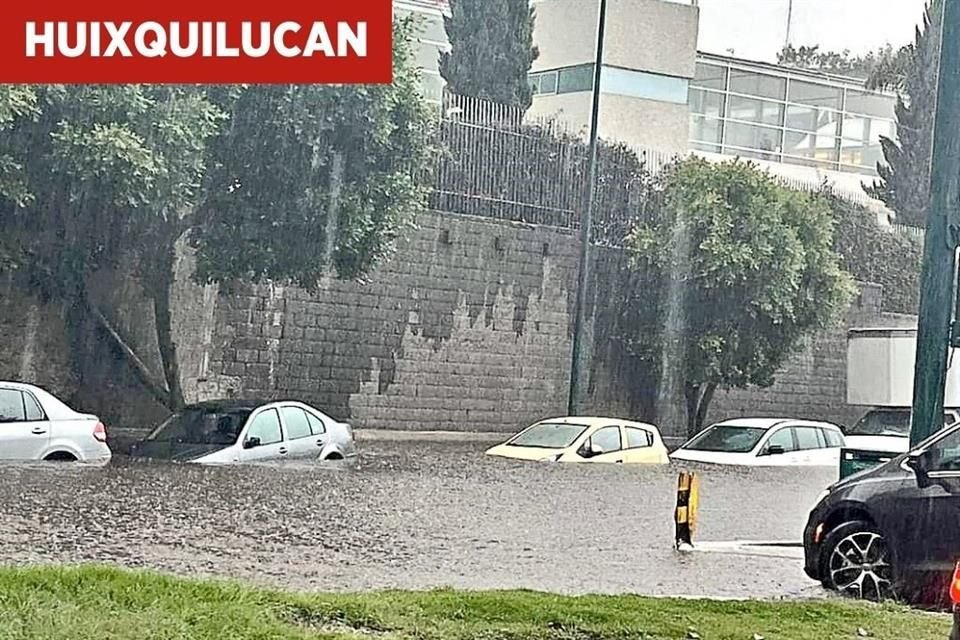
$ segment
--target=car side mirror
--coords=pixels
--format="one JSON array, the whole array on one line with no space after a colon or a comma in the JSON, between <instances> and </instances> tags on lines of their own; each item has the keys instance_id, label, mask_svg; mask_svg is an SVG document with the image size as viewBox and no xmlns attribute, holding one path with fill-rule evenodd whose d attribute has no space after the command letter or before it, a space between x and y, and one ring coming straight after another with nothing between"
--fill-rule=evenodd
<instances>
[{"instance_id":1,"label":"car side mirror","mask_svg":"<svg viewBox=\"0 0 960 640\"><path fill-rule=\"evenodd\" d=\"M769 445L765 450L764 455L782 455L786 452L782 445Z\"/></svg>"},{"instance_id":2,"label":"car side mirror","mask_svg":"<svg viewBox=\"0 0 960 640\"><path fill-rule=\"evenodd\" d=\"M588 441L582 446L578 452L581 457L586 458L591 458L603 454L604 452L603 448L596 444Z\"/></svg>"},{"instance_id":3,"label":"car side mirror","mask_svg":"<svg viewBox=\"0 0 960 640\"><path fill-rule=\"evenodd\" d=\"M906 459L906 464L915 474L918 486L922 489L932 485L928 470L927 458L925 453L910 454Z\"/></svg>"},{"instance_id":4,"label":"car side mirror","mask_svg":"<svg viewBox=\"0 0 960 640\"><path fill-rule=\"evenodd\" d=\"M244 441L243 446L244 449L250 449L258 447L261 445L261 441L259 437L249 437Z\"/></svg>"}]
</instances>

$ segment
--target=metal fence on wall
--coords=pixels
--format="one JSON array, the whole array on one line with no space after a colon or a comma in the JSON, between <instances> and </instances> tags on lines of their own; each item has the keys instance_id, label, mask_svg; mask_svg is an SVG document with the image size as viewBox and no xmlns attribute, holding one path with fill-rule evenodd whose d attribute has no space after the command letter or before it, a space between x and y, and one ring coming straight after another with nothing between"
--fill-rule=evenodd
<instances>
[{"instance_id":1,"label":"metal fence on wall","mask_svg":"<svg viewBox=\"0 0 960 640\"><path fill-rule=\"evenodd\" d=\"M525 118L521 109L491 102L445 93L436 134L439 152L433 171L430 205L434 210L572 229L579 228L580 214L586 207L589 172L589 152L582 133L557 120ZM619 246L635 222L646 214L652 198L656 196L655 176L678 156L667 153L622 145L603 145L598 156L597 204L595 218L594 241L602 245ZM803 191L818 191L824 184L793 178L776 177L786 186ZM866 195L843 192L838 196L864 207L875 205ZM915 235L923 233L896 228L896 232Z\"/></svg>"}]
</instances>

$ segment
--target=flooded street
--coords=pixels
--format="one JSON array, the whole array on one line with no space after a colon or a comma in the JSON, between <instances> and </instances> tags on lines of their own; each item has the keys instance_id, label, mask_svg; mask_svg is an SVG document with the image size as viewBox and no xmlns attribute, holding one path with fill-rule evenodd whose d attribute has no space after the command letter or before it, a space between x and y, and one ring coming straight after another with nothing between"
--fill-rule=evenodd
<instances>
[{"instance_id":1,"label":"flooded street","mask_svg":"<svg viewBox=\"0 0 960 640\"><path fill-rule=\"evenodd\" d=\"M104 562L166 570L185 575L226 577L296 589L357 590L388 588L527 588L572 593L585 592L767 597L822 596L819 587L805 577L797 559L706 553L679 555L673 549L673 511L677 467L638 467L521 463L484 457L485 443L377 439L361 442L361 459L353 467L323 467L312 464L218 468L133 462L119 457L103 469L68 466L0 466L0 562ZM760 469L726 470L702 468L700 524L694 541L799 540L809 507L837 474L834 470Z\"/></svg>"}]
</instances>

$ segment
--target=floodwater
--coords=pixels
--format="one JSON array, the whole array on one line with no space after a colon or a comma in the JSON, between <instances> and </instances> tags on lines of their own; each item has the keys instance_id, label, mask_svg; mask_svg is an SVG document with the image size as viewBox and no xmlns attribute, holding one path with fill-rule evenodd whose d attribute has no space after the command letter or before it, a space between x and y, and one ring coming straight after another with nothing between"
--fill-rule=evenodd
<instances>
[{"instance_id":1,"label":"floodwater","mask_svg":"<svg viewBox=\"0 0 960 640\"><path fill-rule=\"evenodd\" d=\"M358 590L389 588L527 588L568 593L623 593L725 597L807 597L823 595L820 587L805 577L799 559L702 552L682 555L674 551L672 518L678 466L656 467L523 463L482 456L486 443L391 439L362 442L362 455L355 465L330 466L311 463L216 468L133 461L118 458L102 469L68 465L0 466L0 563L101 562L166 570L181 574L226 577L293 589ZM808 510L825 487L836 478L836 470L736 469L702 467L700 521L695 541L799 540Z\"/></svg>"}]
</instances>

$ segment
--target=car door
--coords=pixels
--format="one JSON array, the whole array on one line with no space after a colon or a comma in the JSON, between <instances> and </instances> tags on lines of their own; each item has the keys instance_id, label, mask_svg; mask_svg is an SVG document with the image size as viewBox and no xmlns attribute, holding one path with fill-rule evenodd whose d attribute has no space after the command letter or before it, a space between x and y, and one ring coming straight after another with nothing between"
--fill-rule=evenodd
<instances>
[{"instance_id":1,"label":"car door","mask_svg":"<svg viewBox=\"0 0 960 640\"><path fill-rule=\"evenodd\" d=\"M793 466L798 464L800 456L797 451L797 446L793 428L789 426L783 426L772 429L765 442L761 444L756 457L756 464L764 466ZM776 447L782 448L782 453L773 453L771 450Z\"/></svg>"},{"instance_id":2,"label":"car door","mask_svg":"<svg viewBox=\"0 0 960 640\"><path fill-rule=\"evenodd\" d=\"M0 459L17 460L31 460L40 459L47 447L50 439L50 425L33 395L17 389L0 388Z\"/></svg>"},{"instance_id":3,"label":"car door","mask_svg":"<svg viewBox=\"0 0 960 640\"><path fill-rule=\"evenodd\" d=\"M320 451L313 436L307 414L301 407L293 405L284 405L280 409L283 431L288 450L287 457L302 459L317 457Z\"/></svg>"},{"instance_id":4,"label":"car door","mask_svg":"<svg viewBox=\"0 0 960 640\"><path fill-rule=\"evenodd\" d=\"M239 457L242 462L260 461L285 458L289 452L287 444L284 440L278 410L274 407L270 407L261 410L252 416L245 428L240 440L241 452Z\"/></svg>"},{"instance_id":5,"label":"car door","mask_svg":"<svg viewBox=\"0 0 960 640\"><path fill-rule=\"evenodd\" d=\"M820 428L810 425L796 425L792 427L797 445L797 464L803 466L823 466L831 464L832 451L826 448L826 441Z\"/></svg>"},{"instance_id":6,"label":"car door","mask_svg":"<svg viewBox=\"0 0 960 640\"><path fill-rule=\"evenodd\" d=\"M881 531L893 546L897 564L900 570L919 571L949 571L960 555L960 428L954 427L946 435L927 447L922 457L930 480L929 486L923 486L913 474L895 490L881 495L882 502L872 506L872 510L879 522Z\"/></svg>"},{"instance_id":7,"label":"car door","mask_svg":"<svg viewBox=\"0 0 960 640\"><path fill-rule=\"evenodd\" d=\"M653 434L649 431L638 427L630 426L623 426L623 461L626 463L654 463L661 462L660 452L653 447L655 440Z\"/></svg>"},{"instance_id":8,"label":"car door","mask_svg":"<svg viewBox=\"0 0 960 640\"><path fill-rule=\"evenodd\" d=\"M599 463L622 463L624 459L621 430L620 425L606 425L591 433L578 450L577 454L583 461ZM592 447L597 447L602 452L595 455L591 453Z\"/></svg>"}]
</instances>

